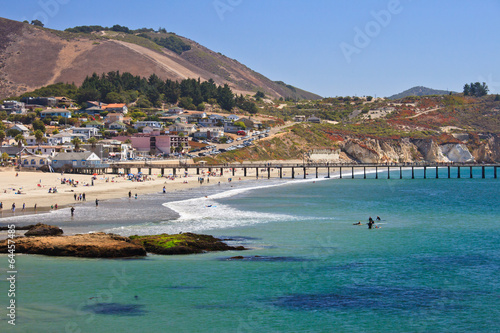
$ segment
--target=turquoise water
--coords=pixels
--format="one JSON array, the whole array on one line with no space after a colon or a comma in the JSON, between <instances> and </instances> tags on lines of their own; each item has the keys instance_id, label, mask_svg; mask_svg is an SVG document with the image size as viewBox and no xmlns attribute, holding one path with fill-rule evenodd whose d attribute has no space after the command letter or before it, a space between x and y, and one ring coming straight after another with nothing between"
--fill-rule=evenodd
<instances>
[{"instance_id":1,"label":"turquoise water","mask_svg":"<svg viewBox=\"0 0 500 333\"><path fill-rule=\"evenodd\" d=\"M166 200L159 195L147 199L141 204L171 211L168 220L145 216L123 227L108 229L127 234L183 230L209 233L252 248L248 251L216 253L186 256L149 256L145 259L103 260L18 255L18 313L16 329L8 328L5 315L0 321L0 331L35 332L406 332L500 332L500 223L498 180L488 173L486 179L393 179L358 179L282 182L261 182L233 188L198 189ZM366 222L369 216L382 218L378 230L352 224L358 221ZM7 282L1 281L0 304L7 304ZM64 219L62 215L50 215L51 220ZM242 261L229 257L243 255ZM6 256L0 256L0 261L6 262ZM4 274L6 265L0 264Z\"/></svg>"}]
</instances>

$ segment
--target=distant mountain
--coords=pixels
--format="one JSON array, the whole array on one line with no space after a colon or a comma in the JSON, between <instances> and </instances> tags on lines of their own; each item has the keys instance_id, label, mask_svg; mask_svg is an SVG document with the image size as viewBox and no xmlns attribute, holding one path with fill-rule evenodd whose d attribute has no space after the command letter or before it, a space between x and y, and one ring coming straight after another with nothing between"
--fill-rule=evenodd
<instances>
[{"instance_id":1,"label":"distant mountain","mask_svg":"<svg viewBox=\"0 0 500 333\"><path fill-rule=\"evenodd\" d=\"M394 100L395 99L400 99L409 96L418 96L439 95L447 95L451 92L450 91L444 90L438 90L425 87L421 86L418 86L411 88L400 93L388 97L388 99ZM456 94L456 91L451 93Z\"/></svg>"},{"instance_id":2,"label":"distant mountain","mask_svg":"<svg viewBox=\"0 0 500 333\"><path fill-rule=\"evenodd\" d=\"M116 30L67 29L71 31L61 31L37 27L26 23L0 18L0 99L21 94L57 82L81 84L87 75L107 73L113 71L127 72L143 77L148 77L154 73L163 80L169 79L180 81L187 78L206 80L213 79L217 85L229 84L234 93L254 95L257 91L262 91L270 98L289 97L295 99L321 99L319 95L279 82L275 82L249 68L235 60L213 51L191 40L163 30L158 32L147 29L142 32L131 31L123 26Z\"/></svg>"}]
</instances>

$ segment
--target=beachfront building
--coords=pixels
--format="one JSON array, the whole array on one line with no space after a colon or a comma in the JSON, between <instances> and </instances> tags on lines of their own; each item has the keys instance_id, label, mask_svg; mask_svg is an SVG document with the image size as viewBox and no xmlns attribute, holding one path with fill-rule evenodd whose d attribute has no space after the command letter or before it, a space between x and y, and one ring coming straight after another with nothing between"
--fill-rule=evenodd
<instances>
[{"instance_id":1,"label":"beachfront building","mask_svg":"<svg viewBox=\"0 0 500 333\"><path fill-rule=\"evenodd\" d=\"M40 112L40 116L42 119L46 117L59 117L70 118L71 116L71 111L70 111L66 109L47 109L49 110L42 111Z\"/></svg>"},{"instance_id":2,"label":"beachfront building","mask_svg":"<svg viewBox=\"0 0 500 333\"><path fill-rule=\"evenodd\" d=\"M321 119L317 117L313 116L309 117L307 120L307 122L316 123L321 123Z\"/></svg>"},{"instance_id":3,"label":"beachfront building","mask_svg":"<svg viewBox=\"0 0 500 333\"><path fill-rule=\"evenodd\" d=\"M74 169L83 168L88 169L97 168L101 168L105 167L101 160L96 154L92 152L87 151L85 152L59 153L52 158L51 165L53 169L62 168Z\"/></svg>"},{"instance_id":4,"label":"beachfront building","mask_svg":"<svg viewBox=\"0 0 500 333\"><path fill-rule=\"evenodd\" d=\"M123 141L130 140L132 148L135 149L136 153L140 155L162 155L169 154L175 151L180 147L187 149L191 146L189 146L188 136L184 137L176 135L156 135L138 135L131 137L123 136L119 136L114 139Z\"/></svg>"},{"instance_id":5,"label":"beachfront building","mask_svg":"<svg viewBox=\"0 0 500 333\"><path fill-rule=\"evenodd\" d=\"M21 155L21 166L25 168L33 168L37 169L43 166L51 164L48 156L46 155L37 155L33 153L29 152L25 154L27 155Z\"/></svg>"}]
</instances>

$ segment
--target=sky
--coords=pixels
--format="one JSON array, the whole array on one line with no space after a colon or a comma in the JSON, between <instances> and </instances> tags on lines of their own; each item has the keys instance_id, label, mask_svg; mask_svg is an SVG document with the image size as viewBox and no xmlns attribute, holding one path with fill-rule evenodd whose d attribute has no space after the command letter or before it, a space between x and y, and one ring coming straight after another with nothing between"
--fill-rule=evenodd
<instances>
[{"instance_id":1,"label":"sky","mask_svg":"<svg viewBox=\"0 0 500 333\"><path fill-rule=\"evenodd\" d=\"M188 38L238 61L272 80L281 81L326 97L345 96L367 96L386 97L415 86L462 92L465 83L480 81L488 84L491 93L500 93L500 0L357 0L146 0L138 1L116 0L0 0L0 16L18 21L39 19L49 28L61 30L80 25L98 25L112 27L115 23L134 29L145 27L155 29L162 27L169 31Z\"/></svg>"}]
</instances>

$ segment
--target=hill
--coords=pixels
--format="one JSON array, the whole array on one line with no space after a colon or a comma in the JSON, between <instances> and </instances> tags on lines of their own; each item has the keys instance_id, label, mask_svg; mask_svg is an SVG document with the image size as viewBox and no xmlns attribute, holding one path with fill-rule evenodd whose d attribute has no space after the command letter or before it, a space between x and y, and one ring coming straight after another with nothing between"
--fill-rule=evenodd
<instances>
[{"instance_id":1,"label":"hill","mask_svg":"<svg viewBox=\"0 0 500 333\"><path fill-rule=\"evenodd\" d=\"M397 94L393 95L387 98L392 100L399 99L410 96L420 96L441 95L447 95L451 92L450 91L444 90L438 90L421 86L416 86ZM451 93L456 94L456 91Z\"/></svg>"},{"instance_id":2,"label":"hill","mask_svg":"<svg viewBox=\"0 0 500 333\"><path fill-rule=\"evenodd\" d=\"M112 71L128 72L143 77L147 77L154 73L163 79L180 80L188 78L199 78L203 81L211 78L219 85L228 84L236 94L254 94L259 90L271 97L288 97L296 99L320 99L320 96L280 82L275 82L256 72L235 60L210 50L196 42L172 33L160 32L133 33L109 30L85 32L60 31L37 27L29 24L0 18L0 98L16 95L58 82L81 84L87 75L94 73L106 73Z\"/></svg>"}]
</instances>

